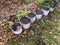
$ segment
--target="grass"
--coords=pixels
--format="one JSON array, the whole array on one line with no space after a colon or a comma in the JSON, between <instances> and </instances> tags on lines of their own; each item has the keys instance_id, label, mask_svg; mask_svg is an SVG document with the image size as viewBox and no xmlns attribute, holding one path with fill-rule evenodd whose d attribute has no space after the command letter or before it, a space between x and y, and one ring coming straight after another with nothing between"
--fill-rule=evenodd
<instances>
[{"instance_id":1,"label":"grass","mask_svg":"<svg viewBox=\"0 0 60 45\"><path fill-rule=\"evenodd\" d=\"M44 20L45 24L46 25L41 25L43 24L39 21L38 21L33 24L32 23L32 28L34 28L30 30L34 30L34 35L31 36L30 33L29 33L25 35L23 36L25 37L19 38L21 37L17 38L17 37L9 39L8 44L11 45L18 45L22 44L27 45L38 45L36 43L38 39L38 38L40 35L41 32L44 37L44 40L47 45L60 45L60 14L59 16L60 12L60 7L57 8L59 9L55 12L54 13L51 19L50 20L48 19L44 19L45 21ZM53 20L52 21L52 19L53 19Z\"/></svg>"},{"instance_id":2,"label":"grass","mask_svg":"<svg viewBox=\"0 0 60 45\"><path fill-rule=\"evenodd\" d=\"M19 43L23 43L22 44L24 43L26 45L36 45L36 43L38 39L39 35L40 37L40 32L42 32L42 34L44 37L44 41L45 41L47 45L60 45L60 40L57 38L60 37L59 33L60 35L60 29L59 31L60 27L59 28L60 21L59 23L60 20L56 19L55 18L53 15L54 19L54 20L58 20L57 21L53 21L46 19L48 20L44 20L46 21L45 24L46 22L45 26L41 26L44 27L43 29L39 28L37 28L38 24L37 26L33 24L35 32L35 34L31 37L30 37L28 32L27 36L26 34L24 38L17 38L16 41L13 41L11 38L8 43L11 45L19 45ZM57 11L57 13L58 13L58 12ZM54 15L55 15L55 14L54 13ZM56 13L56 15L57 15L57 14ZM56 18L57 18L58 17L56 17ZM40 25L39 24L39 26L40 26Z\"/></svg>"},{"instance_id":3,"label":"grass","mask_svg":"<svg viewBox=\"0 0 60 45\"><path fill-rule=\"evenodd\" d=\"M60 12L59 8L54 14L52 18L54 18L52 19L56 21L51 21L49 20L45 23L47 24L44 30L48 31L46 32L44 32L43 35L45 36L45 40L47 44L48 45L60 45L60 39L59 41L57 37L60 37L60 36L58 36L60 32L60 30L56 28L60 27L59 23L60 24L59 18L60 20L59 12ZM58 15L58 16L57 17L57 15Z\"/></svg>"}]
</instances>

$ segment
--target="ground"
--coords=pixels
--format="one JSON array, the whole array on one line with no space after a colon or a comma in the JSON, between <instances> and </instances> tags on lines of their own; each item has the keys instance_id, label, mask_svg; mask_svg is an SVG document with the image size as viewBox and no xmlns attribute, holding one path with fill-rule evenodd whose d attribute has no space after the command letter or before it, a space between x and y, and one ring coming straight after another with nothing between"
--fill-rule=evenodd
<instances>
[{"instance_id":1,"label":"ground","mask_svg":"<svg viewBox=\"0 0 60 45\"><path fill-rule=\"evenodd\" d=\"M6 27L4 26L4 22L1 22L2 20L0 22L1 25L0 25L0 45L38 45L36 44L38 42L38 38L41 36L42 33L42 39L46 43L46 45L60 45L60 5L58 5L58 8L55 10L55 12L52 14L52 18L47 18L47 19L44 19L44 24L39 20L34 23L31 25L32 27L30 28L30 31L26 34L25 33L23 35L21 34L20 35L14 35L10 29L8 29L8 26ZM4 15L4 18L5 18L6 15L8 15L8 16L10 15L13 14L13 13L12 13L6 10L6 7L5 8L2 8L2 10L0 10L0 16L1 18L0 19L2 19ZM14 12L14 14L17 12L14 12L14 10L12 12ZM3 19L4 21L5 19ZM1 14L2 11L2 14ZM5 17L4 14L5 14ZM6 11L4 12L4 11ZM2 16L2 17L1 16ZM21 36L22 35L22 36Z\"/></svg>"}]
</instances>

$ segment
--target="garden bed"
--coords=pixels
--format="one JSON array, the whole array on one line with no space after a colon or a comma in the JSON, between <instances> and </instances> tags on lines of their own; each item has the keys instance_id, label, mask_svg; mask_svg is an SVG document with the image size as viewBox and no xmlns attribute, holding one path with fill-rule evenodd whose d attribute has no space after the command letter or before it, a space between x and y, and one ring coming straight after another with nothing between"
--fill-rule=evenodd
<instances>
[{"instance_id":1,"label":"garden bed","mask_svg":"<svg viewBox=\"0 0 60 45\"><path fill-rule=\"evenodd\" d=\"M23 32L23 34L20 34L20 35L16 35L11 31L10 27L7 25L7 27L5 27L4 23L6 22L8 24L8 23L6 22L7 20L6 20L8 18L8 20L10 15L17 15L19 8L18 8L19 6L17 6L15 5L16 6L16 9L14 8L14 5L12 6L13 8L11 9L10 7L11 12L9 11L9 9L7 9L8 7L2 8L1 12L0 12L2 17L1 18L0 24L2 25L0 27L1 27L1 31L0 31L1 33L0 34L1 36L0 36L3 44L4 44L5 41L6 45L10 44L9 45L15 45L15 44L18 45L21 44L22 45L23 44L23 45L26 44L27 45L28 44L28 45L34 45L35 44L36 45L36 42L37 42L38 38L40 36L40 34L42 32L42 34L43 34L42 37L43 39L47 40L45 38L44 36L46 36L46 35L44 35L46 31L47 32L47 34L50 34L47 32L47 29L44 29L44 28L49 28L49 27L52 28L52 27L50 27L50 25L47 24L47 25L45 25L44 24L40 22L40 20L38 20L36 22L34 22L34 24L31 24L31 27L29 29L26 29L26 30L31 30L28 32L28 31ZM47 19L46 20L44 19L44 21L46 21L45 23L48 23L48 21L50 21L50 20ZM51 42L49 42L50 40L47 41L47 42L45 41L47 45L47 43L51 43ZM51 31L48 29L49 31ZM17 10L15 11L15 10ZM7 11L5 12L5 11ZM1 22L1 21L3 21ZM46 30L44 31L44 30ZM25 35L25 34L27 34ZM29 42L27 43L27 42ZM18 4L17 4L18 5ZM13 10L12 9L13 9ZM2 12L2 13L1 12ZM29 12L30 13L30 12ZM5 15L4 15L5 14ZM4 15L4 16L3 15ZM5 16L6 16L6 17ZM51 21L52 22L52 21ZM49 23L50 24L50 23ZM42 26L41 26L42 25ZM43 35L44 35L44 36ZM48 37L47 37L48 38ZM50 39L50 38L49 38ZM51 39L52 40L52 39ZM24 42L24 43L23 43ZM33 42L33 43L32 43ZM48 45L49 45L49 44Z\"/></svg>"}]
</instances>

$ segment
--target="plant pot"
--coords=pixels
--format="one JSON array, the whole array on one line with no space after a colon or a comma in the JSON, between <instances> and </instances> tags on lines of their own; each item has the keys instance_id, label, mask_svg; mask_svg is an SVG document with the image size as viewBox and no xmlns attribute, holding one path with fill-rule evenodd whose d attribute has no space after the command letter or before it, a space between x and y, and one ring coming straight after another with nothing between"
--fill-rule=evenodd
<instances>
[{"instance_id":1,"label":"plant pot","mask_svg":"<svg viewBox=\"0 0 60 45\"><path fill-rule=\"evenodd\" d=\"M36 21L36 15L33 13L29 13L28 16L25 16L31 20L31 24L32 23Z\"/></svg>"},{"instance_id":2,"label":"plant pot","mask_svg":"<svg viewBox=\"0 0 60 45\"><path fill-rule=\"evenodd\" d=\"M23 17L20 19L20 23L24 29L26 29L30 28L31 22L31 20L30 19L26 17Z\"/></svg>"},{"instance_id":3,"label":"plant pot","mask_svg":"<svg viewBox=\"0 0 60 45\"><path fill-rule=\"evenodd\" d=\"M49 10L50 12L54 12L55 8L50 7Z\"/></svg>"},{"instance_id":4,"label":"plant pot","mask_svg":"<svg viewBox=\"0 0 60 45\"><path fill-rule=\"evenodd\" d=\"M47 16L48 15L50 11L49 12L49 7L45 6L44 5L41 9L43 12L44 16Z\"/></svg>"},{"instance_id":5,"label":"plant pot","mask_svg":"<svg viewBox=\"0 0 60 45\"><path fill-rule=\"evenodd\" d=\"M12 30L14 34L18 34L22 33L22 28L21 24L17 23L16 22L13 26L12 24Z\"/></svg>"},{"instance_id":6,"label":"plant pot","mask_svg":"<svg viewBox=\"0 0 60 45\"><path fill-rule=\"evenodd\" d=\"M37 19L41 19L43 15L43 11L40 10L36 10L35 14Z\"/></svg>"}]
</instances>

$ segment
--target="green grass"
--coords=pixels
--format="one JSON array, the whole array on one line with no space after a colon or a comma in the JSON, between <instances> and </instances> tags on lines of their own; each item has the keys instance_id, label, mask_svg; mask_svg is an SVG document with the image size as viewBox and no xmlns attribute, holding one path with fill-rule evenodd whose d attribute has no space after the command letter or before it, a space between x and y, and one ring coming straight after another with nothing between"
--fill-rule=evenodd
<instances>
[{"instance_id":1,"label":"green grass","mask_svg":"<svg viewBox=\"0 0 60 45\"><path fill-rule=\"evenodd\" d=\"M25 37L21 38L17 38L16 41L15 41L11 39L9 39L8 44L13 45L19 45L19 43L24 43L26 45L36 45L36 43L38 39L38 36L39 38L41 31L42 33L42 34L44 37L44 41L45 41L47 45L60 45L60 6L56 12L55 11L51 19L52 19L54 20L45 19L45 25L43 26L40 21L35 22L32 26L34 28L30 30L34 30L34 35L30 37L29 32L26 36L25 34ZM57 17L57 15L58 15L58 16ZM37 25L37 23L38 23L38 24ZM38 26L39 26L39 27L38 28Z\"/></svg>"}]
</instances>

